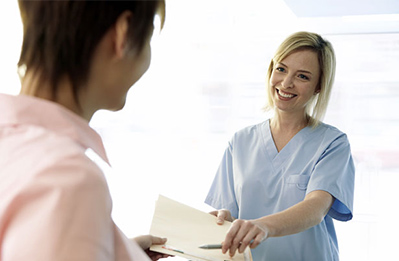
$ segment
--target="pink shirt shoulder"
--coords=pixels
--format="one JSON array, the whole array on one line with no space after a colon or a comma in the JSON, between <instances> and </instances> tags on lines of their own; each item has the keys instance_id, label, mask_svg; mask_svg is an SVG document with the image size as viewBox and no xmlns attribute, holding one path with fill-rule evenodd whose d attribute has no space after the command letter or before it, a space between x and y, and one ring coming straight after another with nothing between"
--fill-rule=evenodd
<instances>
[{"instance_id":1,"label":"pink shirt shoulder","mask_svg":"<svg viewBox=\"0 0 399 261\"><path fill-rule=\"evenodd\" d=\"M43 261L52 260L94 260L98 261L107 260L150 260L136 243L126 238L114 223L111 217L112 203L105 177L101 170L85 153L87 149L93 149L104 161L108 162L100 136L81 118L57 104L37 98L21 96L11 96L0 94L0 252L0 261L38 260Z\"/></svg>"}]
</instances>

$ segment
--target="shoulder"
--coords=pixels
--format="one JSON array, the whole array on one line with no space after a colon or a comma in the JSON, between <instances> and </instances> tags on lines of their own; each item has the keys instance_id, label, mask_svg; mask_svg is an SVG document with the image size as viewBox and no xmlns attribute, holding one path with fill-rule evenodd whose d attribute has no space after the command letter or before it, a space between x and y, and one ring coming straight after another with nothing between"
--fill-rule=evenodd
<instances>
[{"instance_id":1,"label":"shoulder","mask_svg":"<svg viewBox=\"0 0 399 261\"><path fill-rule=\"evenodd\" d=\"M0 154L8 154L8 158L0 162L0 166L2 169L1 177L6 180L8 186L14 186L14 191L20 190L20 192L31 189L38 188L42 189L46 191L54 189L61 191L65 190L69 192L83 189L98 187L102 190L106 189L106 182L103 174L100 168L89 158L85 155L85 148L76 141L68 137L60 135L39 127L30 127L25 129L22 128L16 131L10 136L3 140L9 146L0 148Z\"/></svg>"},{"instance_id":2,"label":"shoulder","mask_svg":"<svg viewBox=\"0 0 399 261\"><path fill-rule=\"evenodd\" d=\"M244 140L257 138L258 136L262 134L262 131L266 130L268 126L268 120L252 125L250 125L239 130L235 132L232 138L232 140Z\"/></svg>"},{"instance_id":3,"label":"shoulder","mask_svg":"<svg viewBox=\"0 0 399 261\"><path fill-rule=\"evenodd\" d=\"M9 205L17 216L26 209L35 206L38 212L45 212L47 209L53 211L55 216L62 216L62 219L71 219L73 215L78 215L78 213L85 213L89 215L110 214L112 207L112 203L108 186L104 175L100 168L90 159L85 154L83 150L65 141L59 141L53 146L66 146L64 147L53 148L49 146L44 146L42 151L36 152L42 154L35 156L29 155L25 162L18 162L25 165L17 168L19 172L14 176L10 177L12 170L5 174L9 177L0 189L0 194L5 193L7 198L3 199L6 202L12 202L18 199L19 204L13 204ZM104 219L99 215L97 219ZM42 153L47 149L47 154Z\"/></svg>"},{"instance_id":4,"label":"shoulder","mask_svg":"<svg viewBox=\"0 0 399 261\"><path fill-rule=\"evenodd\" d=\"M345 133L336 127L328 124L324 123L321 122L316 128L311 131L315 136L319 136L323 139L334 141L335 140L344 140L348 142L348 139L346 133Z\"/></svg>"},{"instance_id":5,"label":"shoulder","mask_svg":"<svg viewBox=\"0 0 399 261\"><path fill-rule=\"evenodd\" d=\"M334 126L321 122L316 128L316 129L319 128L326 131L333 133L339 134L343 134L343 132L341 130Z\"/></svg>"},{"instance_id":6,"label":"shoulder","mask_svg":"<svg viewBox=\"0 0 399 261\"><path fill-rule=\"evenodd\" d=\"M51 156L45 157L48 159L39 158L37 159L38 163L35 169L33 179L41 182L46 181L50 181L59 188L65 189L65 192L70 192L75 191L82 195L82 190L90 193L97 192L107 192L108 190L105 178L102 171L97 164L90 159L85 153L85 149L78 144L67 139L62 138L58 138L56 143L53 144L59 148L53 147L47 147L47 150ZM54 187L50 185L50 190ZM75 196L72 193L71 196Z\"/></svg>"},{"instance_id":7,"label":"shoulder","mask_svg":"<svg viewBox=\"0 0 399 261\"><path fill-rule=\"evenodd\" d=\"M329 152L336 151L345 151L346 155L351 153L351 148L349 140L346 133L345 133L336 127L328 124L322 123L313 131L313 135L311 141L315 144L319 144L318 146L325 152L331 151Z\"/></svg>"},{"instance_id":8,"label":"shoulder","mask_svg":"<svg viewBox=\"0 0 399 261\"><path fill-rule=\"evenodd\" d=\"M231 151L238 148L241 152L247 151L251 151L256 149L263 144L262 141L264 138L264 136L268 129L268 120L260 123L252 125L246 127L241 129L234 133L228 144Z\"/></svg>"}]
</instances>

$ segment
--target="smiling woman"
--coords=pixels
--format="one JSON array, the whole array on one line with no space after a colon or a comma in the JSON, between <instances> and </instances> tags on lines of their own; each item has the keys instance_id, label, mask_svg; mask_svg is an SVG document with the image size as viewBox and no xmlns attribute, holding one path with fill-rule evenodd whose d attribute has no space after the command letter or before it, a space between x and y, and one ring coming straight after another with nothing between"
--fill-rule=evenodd
<instances>
[{"instance_id":1,"label":"smiling woman","mask_svg":"<svg viewBox=\"0 0 399 261\"><path fill-rule=\"evenodd\" d=\"M253 248L252 253L255 260L339 260L338 243L332 219L343 221L352 220L354 185L354 165L348 140L345 134L334 127L321 122L321 116L325 113L326 103L313 110L314 102L320 105L320 97L328 97L331 91L335 69L335 55L330 43L315 33L299 32L289 36L279 47L269 66L267 81L269 95L267 107L274 110L274 116L270 119L237 131L229 143L206 200L209 205L222 210L211 212L216 216L219 224L225 220L234 221L224 241L222 251L234 255L236 251L242 253L247 246ZM313 115L308 114L313 111Z\"/></svg>"},{"instance_id":2,"label":"smiling woman","mask_svg":"<svg viewBox=\"0 0 399 261\"><path fill-rule=\"evenodd\" d=\"M304 89L300 86L311 88L309 95L304 104L303 116L308 117L310 127L311 126L315 127L324 116L326 112L335 76L335 69L336 63L334 51L331 44L316 34L311 34L304 32L300 32L292 35L285 40L279 47L269 66L267 77L270 81L268 84L268 103L265 110L275 109L275 89L280 90L274 86L279 83L278 80L285 79L280 83L285 84L288 79L292 85L295 78L297 79L299 90ZM277 77L277 75L284 75L284 77ZM286 89L289 86L281 86ZM291 66L291 68L286 67Z\"/></svg>"},{"instance_id":3,"label":"smiling woman","mask_svg":"<svg viewBox=\"0 0 399 261\"><path fill-rule=\"evenodd\" d=\"M270 86L274 91L272 96L274 108L277 117L280 117L280 114L289 113L295 118L302 117L308 118L307 111L313 99L320 91L319 81L320 75L320 66L318 62L318 56L316 52L304 49L304 50L295 51L276 64L270 79ZM295 115L291 113L299 114Z\"/></svg>"}]
</instances>

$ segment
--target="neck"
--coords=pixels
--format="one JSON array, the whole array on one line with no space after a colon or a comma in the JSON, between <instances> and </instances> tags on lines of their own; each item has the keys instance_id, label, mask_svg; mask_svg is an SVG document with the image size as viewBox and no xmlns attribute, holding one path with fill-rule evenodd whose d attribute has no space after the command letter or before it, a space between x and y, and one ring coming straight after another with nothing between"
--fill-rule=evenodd
<instances>
[{"instance_id":1,"label":"neck","mask_svg":"<svg viewBox=\"0 0 399 261\"><path fill-rule=\"evenodd\" d=\"M44 99L55 102L63 106L85 119L89 121L94 113L87 113L82 107L81 109L74 96L72 85L68 79L64 78L59 82L57 91L55 94L53 91L51 85L48 81L44 81L40 78L40 74L27 72L23 79L20 94L22 95L26 95Z\"/></svg>"},{"instance_id":2,"label":"neck","mask_svg":"<svg viewBox=\"0 0 399 261\"><path fill-rule=\"evenodd\" d=\"M308 125L309 120L306 114L304 113L299 115L285 114L280 113L276 112L275 116L270 120L270 125L272 129L291 133L293 132L295 133L302 129Z\"/></svg>"}]
</instances>

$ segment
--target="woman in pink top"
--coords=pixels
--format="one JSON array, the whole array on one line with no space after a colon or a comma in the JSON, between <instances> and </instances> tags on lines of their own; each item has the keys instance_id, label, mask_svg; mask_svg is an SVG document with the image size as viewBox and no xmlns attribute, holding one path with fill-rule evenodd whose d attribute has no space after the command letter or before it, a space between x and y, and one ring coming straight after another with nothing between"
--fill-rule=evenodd
<instances>
[{"instance_id":1,"label":"woman in pink top","mask_svg":"<svg viewBox=\"0 0 399 261\"><path fill-rule=\"evenodd\" d=\"M89 148L108 163L100 136L89 126L89 122L95 112L100 109L117 110L123 108L128 90L148 70L151 54L150 45L154 16L158 13L163 25L165 8L164 0L148 1L26 1L19 0L19 4L24 28L24 35L19 67L23 71L21 93L17 96L0 94L0 261L42 261L141 260L158 259L166 256L148 251L151 244L163 244L167 240L149 235L129 239L120 231L111 218L112 202L104 175L100 168L85 155Z\"/></svg>"}]
</instances>

